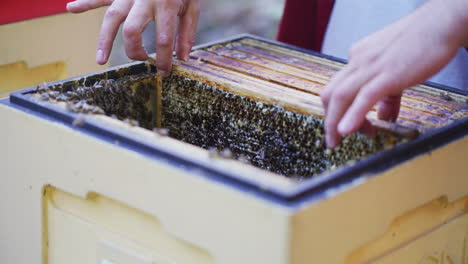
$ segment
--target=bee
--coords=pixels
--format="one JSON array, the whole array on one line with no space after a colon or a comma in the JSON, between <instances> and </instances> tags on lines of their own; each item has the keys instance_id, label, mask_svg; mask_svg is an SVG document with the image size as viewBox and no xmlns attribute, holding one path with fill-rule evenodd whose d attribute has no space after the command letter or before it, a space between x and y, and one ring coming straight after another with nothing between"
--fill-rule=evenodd
<instances>
[{"instance_id":1,"label":"bee","mask_svg":"<svg viewBox=\"0 0 468 264\"><path fill-rule=\"evenodd\" d=\"M76 127L82 127L85 123L85 119L82 117L78 117L74 119L72 123L73 126Z\"/></svg>"},{"instance_id":2,"label":"bee","mask_svg":"<svg viewBox=\"0 0 468 264\"><path fill-rule=\"evenodd\" d=\"M221 157L227 159L231 159L233 156L233 154L229 148L225 148L219 153Z\"/></svg>"},{"instance_id":3,"label":"bee","mask_svg":"<svg viewBox=\"0 0 468 264\"><path fill-rule=\"evenodd\" d=\"M248 164L250 163L247 157L246 156L241 154L241 155L236 159L242 163L247 164Z\"/></svg>"},{"instance_id":4,"label":"bee","mask_svg":"<svg viewBox=\"0 0 468 264\"><path fill-rule=\"evenodd\" d=\"M72 102L67 102L66 106L66 110L70 112L77 112L77 110L74 103Z\"/></svg>"},{"instance_id":5,"label":"bee","mask_svg":"<svg viewBox=\"0 0 468 264\"><path fill-rule=\"evenodd\" d=\"M169 129L165 128L155 128L157 127L153 128L153 133L154 131L155 135L162 136L168 136L169 134Z\"/></svg>"},{"instance_id":6,"label":"bee","mask_svg":"<svg viewBox=\"0 0 468 264\"><path fill-rule=\"evenodd\" d=\"M40 99L44 101L48 101L50 98L49 94L47 93L43 93L40 95Z\"/></svg>"},{"instance_id":7,"label":"bee","mask_svg":"<svg viewBox=\"0 0 468 264\"><path fill-rule=\"evenodd\" d=\"M444 91L442 92L440 92L440 97L445 100L447 101L451 101L453 100L449 94L448 92Z\"/></svg>"},{"instance_id":8,"label":"bee","mask_svg":"<svg viewBox=\"0 0 468 264\"><path fill-rule=\"evenodd\" d=\"M321 140L317 139L315 142L315 147L318 148L322 146L322 144Z\"/></svg>"},{"instance_id":9,"label":"bee","mask_svg":"<svg viewBox=\"0 0 468 264\"><path fill-rule=\"evenodd\" d=\"M210 147L209 146L208 151L209 158L216 159L216 158L220 158L221 156L218 150L216 150L218 149L214 147Z\"/></svg>"},{"instance_id":10,"label":"bee","mask_svg":"<svg viewBox=\"0 0 468 264\"><path fill-rule=\"evenodd\" d=\"M37 85L36 91L40 92L44 92L48 90L49 90L48 85L46 82L43 82L43 83L38 86Z\"/></svg>"},{"instance_id":11,"label":"bee","mask_svg":"<svg viewBox=\"0 0 468 264\"><path fill-rule=\"evenodd\" d=\"M94 114L104 115L105 113L103 109L98 106L94 106L92 110L90 111Z\"/></svg>"},{"instance_id":12,"label":"bee","mask_svg":"<svg viewBox=\"0 0 468 264\"><path fill-rule=\"evenodd\" d=\"M129 119L129 124L134 127L136 126L140 126L139 123L139 121L133 119Z\"/></svg>"},{"instance_id":13,"label":"bee","mask_svg":"<svg viewBox=\"0 0 468 264\"><path fill-rule=\"evenodd\" d=\"M63 102L68 100L68 97L63 94L58 95L55 99L58 101L59 101Z\"/></svg>"}]
</instances>

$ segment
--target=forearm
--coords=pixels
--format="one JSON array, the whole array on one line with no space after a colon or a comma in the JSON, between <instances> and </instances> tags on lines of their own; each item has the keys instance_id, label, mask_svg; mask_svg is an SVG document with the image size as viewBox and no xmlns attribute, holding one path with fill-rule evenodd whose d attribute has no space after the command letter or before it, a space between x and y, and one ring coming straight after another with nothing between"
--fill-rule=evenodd
<instances>
[{"instance_id":1,"label":"forearm","mask_svg":"<svg viewBox=\"0 0 468 264\"><path fill-rule=\"evenodd\" d=\"M462 46L468 47L468 0L451 0L454 1L456 6L454 6L458 22L456 31L460 33L460 41Z\"/></svg>"},{"instance_id":2,"label":"forearm","mask_svg":"<svg viewBox=\"0 0 468 264\"><path fill-rule=\"evenodd\" d=\"M441 33L448 42L459 47L468 47L468 0L432 0L420 9L427 9L419 11L424 12L425 19L437 19L439 22Z\"/></svg>"}]
</instances>

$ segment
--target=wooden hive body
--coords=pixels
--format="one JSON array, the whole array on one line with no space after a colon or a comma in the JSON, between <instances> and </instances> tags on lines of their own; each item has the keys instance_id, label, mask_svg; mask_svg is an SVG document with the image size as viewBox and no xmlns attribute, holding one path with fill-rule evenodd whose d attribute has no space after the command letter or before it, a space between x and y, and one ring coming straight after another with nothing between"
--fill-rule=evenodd
<instances>
[{"instance_id":1,"label":"wooden hive body","mask_svg":"<svg viewBox=\"0 0 468 264\"><path fill-rule=\"evenodd\" d=\"M1 241L0 263L37 263L42 256L43 263L188 263L218 264L251 263L287 264L314 263L444 263L456 260L467 262L468 183L464 155L468 146L465 92L422 85L404 92L402 114L396 124L379 122L372 111L369 117L380 130L378 139L368 139L355 135L336 151L327 153L321 140L323 112L318 94L323 86L343 64L325 56L301 51L293 47L245 36L195 49L189 62L176 61L172 77L166 79L159 99L155 87L155 67L150 63L132 63L107 70L13 93L9 100L0 100L0 116L4 123L0 154L5 182L0 188L6 199L0 199L0 209L7 212L0 226ZM375 146L360 156L348 153L367 142ZM154 129L155 109L161 109L162 125L169 129ZM314 177L304 177L293 169L319 169ZM291 168L284 166L286 158L293 158ZM306 162L305 153L317 159ZM310 166L322 162L325 168ZM231 154L222 151L226 147L231 148ZM274 143L284 137L283 144ZM282 153L274 152L277 145Z\"/></svg>"},{"instance_id":2,"label":"wooden hive body","mask_svg":"<svg viewBox=\"0 0 468 264\"><path fill-rule=\"evenodd\" d=\"M150 130L155 127L154 116L161 116L162 125L171 137L210 150L213 156L225 151L227 156L294 179L304 179L347 164L352 164L370 155L392 147L433 129L445 126L468 115L466 97L445 91L441 92L422 84L404 92L400 117L395 124L378 120L374 108L367 117L380 130L375 138L370 139L358 134L346 137L341 145L332 150L326 148L323 124L324 112L319 95L321 90L344 64L330 59L309 54L250 38L235 40L194 50L188 62L175 61L173 74L164 80L161 96L156 95L154 68L146 64L146 71L133 74L124 68L117 70L117 76L94 77L93 81L73 82L64 86L38 89L35 98L57 101L66 101L68 111L104 114L122 120L126 120ZM155 107L156 102L162 104L161 108ZM48 93L54 98L47 98Z\"/></svg>"}]
</instances>

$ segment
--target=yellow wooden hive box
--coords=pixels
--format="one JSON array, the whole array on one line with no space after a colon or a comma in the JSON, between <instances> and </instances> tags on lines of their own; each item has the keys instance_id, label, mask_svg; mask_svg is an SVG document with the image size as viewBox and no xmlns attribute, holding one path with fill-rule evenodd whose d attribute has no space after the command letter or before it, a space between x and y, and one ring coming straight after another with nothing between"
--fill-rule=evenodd
<instances>
[{"instance_id":1,"label":"yellow wooden hive box","mask_svg":"<svg viewBox=\"0 0 468 264\"><path fill-rule=\"evenodd\" d=\"M323 137L323 111L319 96L320 90L345 63L335 58L247 35L195 48L188 62L175 61L172 76L163 80L160 92L156 88L155 68L150 62L135 62L100 72L19 91L0 102L0 117L2 121L0 157L3 182L1 186L0 263L42 263L157 264L214 263L218 264L353 263L447 263L468 264L468 175L466 168L468 149L468 108L466 92L430 84L419 85L404 92L400 117L396 123L378 121L373 110L367 117L378 129L378 135L371 139L358 135L350 136L335 150L326 149Z\"/></svg>"}]
</instances>

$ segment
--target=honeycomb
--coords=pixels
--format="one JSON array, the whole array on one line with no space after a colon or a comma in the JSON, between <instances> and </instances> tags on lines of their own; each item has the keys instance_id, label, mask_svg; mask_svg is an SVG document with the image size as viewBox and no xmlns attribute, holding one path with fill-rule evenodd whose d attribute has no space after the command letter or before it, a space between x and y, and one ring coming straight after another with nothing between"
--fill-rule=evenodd
<instances>
[{"instance_id":1,"label":"honeycomb","mask_svg":"<svg viewBox=\"0 0 468 264\"><path fill-rule=\"evenodd\" d=\"M253 100L195 80L173 74L164 80L162 95L162 126L168 130L168 135L181 141L195 145L226 157L240 160L263 169L295 179L308 178L347 163L352 163L404 140L380 130L372 140L356 133L345 138L340 146L332 150L325 147L323 120L317 117L288 111L279 106L272 105ZM73 82L68 84L49 87L41 84L31 96L36 99L50 103L62 103L68 111L86 114L103 114L123 121L135 126L139 126L150 130L154 129L154 123L151 103L155 95L155 73L145 73L136 75L125 76L115 79L98 79L91 85L91 81L83 82Z\"/></svg>"}]
</instances>

